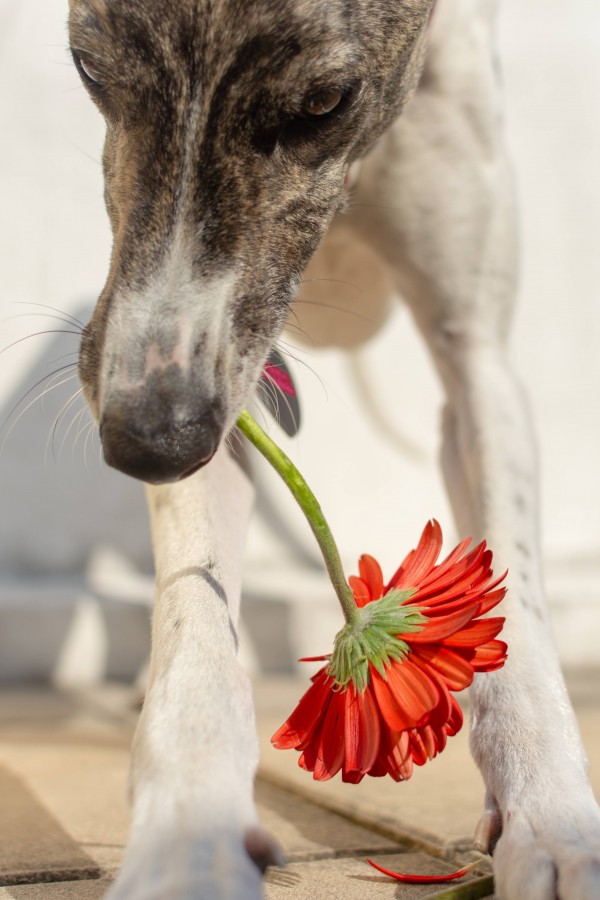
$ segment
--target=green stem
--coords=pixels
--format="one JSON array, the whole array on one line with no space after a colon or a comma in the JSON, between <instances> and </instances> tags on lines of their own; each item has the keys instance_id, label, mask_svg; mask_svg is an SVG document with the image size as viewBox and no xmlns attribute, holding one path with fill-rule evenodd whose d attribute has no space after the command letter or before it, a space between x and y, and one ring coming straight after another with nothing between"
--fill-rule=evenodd
<instances>
[{"instance_id":1,"label":"green stem","mask_svg":"<svg viewBox=\"0 0 600 900\"><path fill-rule=\"evenodd\" d=\"M347 622L351 623L359 621L359 612L344 574L339 553L332 534L318 502L301 474L284 452L273 442L245 409L237 419L237 426L279 474L286 484L301 508L315 536L323 555L329 576L340 603Z\"/></svg>"}]
</instances>

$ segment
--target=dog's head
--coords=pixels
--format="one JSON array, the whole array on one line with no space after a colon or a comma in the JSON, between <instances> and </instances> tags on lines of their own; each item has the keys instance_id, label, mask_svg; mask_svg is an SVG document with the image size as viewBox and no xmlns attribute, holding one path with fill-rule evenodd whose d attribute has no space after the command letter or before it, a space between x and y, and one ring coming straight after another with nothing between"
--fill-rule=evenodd
<instances>
[{"instance_id":1,"label":"dog's head","mask_svg":"<svg viewBox=\"0 0 600 900\"><path fill-rule=\"evenodd\" d=\"M334 215L344 205L344 179L348 169L397 116L418 78L430 0L70 0L70 38L75 65L107 124L104 164L106 202L115 241L108 278L82 342L80 369L87 399L99 423L106 460L123 471L153 483L181 478L209 460L253 388L272 343L280 331L303 270Z\"/></svg>"}]
</instances>

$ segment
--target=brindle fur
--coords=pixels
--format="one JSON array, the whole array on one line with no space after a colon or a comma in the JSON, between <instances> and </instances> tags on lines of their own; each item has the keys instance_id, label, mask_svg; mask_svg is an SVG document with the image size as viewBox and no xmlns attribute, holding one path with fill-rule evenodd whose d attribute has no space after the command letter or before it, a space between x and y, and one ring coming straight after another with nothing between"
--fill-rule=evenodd
<instances>
[{"instance_id":1,"label":"brindle fur","mask_svg":"<svg viewBox=\"0 0 600 900\"><path fill-rule=\"evenodd\" d=\"M431 0L409 0L395 4L323 3L318 0L181 2L174 16L171 2L134 3L123 0L85 0L71 4L70 31L75 58L91 60L100 83L87 86L108 124L104 158L107 204L114 236L110 274L82 343L81 374L89 401L102 426L107 406L122 421L151 406L156 419L157 379L144 394L114 386L106 358L107 325L126 293L142 296L150 280L158 278L175 241L186 246L190 263L188 278L199 285L226 271L237 273L225 309L219 312L229 336L232 358L225 367L215 356L212 383L207 394L207 353L199 354L186 379L168 368L166 394L200 398L181 416L196 423L212 405L218 436L231 425L285 319L302 273L332 219L348 202L343 186L345 172L397 117L418 79ZM178 332L169 321L171 296L162 297L142 339L127 350L128 380L136 385L143 380L148 349L154 343L164 358L171 356ZM348 92L338 112L321 123L301 115L302 102L311 92L334 85ZM138 472L111 444L120 440L111 432L104 442L113 463L135 474L153 478L146 465ZM196 321L194 343L203 346L205 325Z\"/></svg>"}]
</instances>

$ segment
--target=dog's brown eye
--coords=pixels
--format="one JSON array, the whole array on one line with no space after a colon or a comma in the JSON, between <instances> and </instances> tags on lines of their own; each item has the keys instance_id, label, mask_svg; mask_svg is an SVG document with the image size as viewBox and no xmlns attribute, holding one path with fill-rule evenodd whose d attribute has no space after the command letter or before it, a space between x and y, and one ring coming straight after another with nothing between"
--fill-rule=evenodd
<instances>
[{"instance_id":1,"label":"dog's brown eye","mask_svg":"<svg viewBox=\"0 0 600 900\"><path fill-rule=\"evenodd\" d=\"M302 110L304 114L312 116L323 116L328 114L338 107L342 99L343 95L342 89L332 88L319 91L310 95L305 99Z\"/></svg>"},{"instance_id":2,"label":"dog's brown eye","mask_svg":"<svg viewBox=\"0 0 600 900\"><path fill-rule=\"evenodd\" d=\"M93 63L87 58L77 53L76 61L84 79L91 83L96 84L100 81L100 76Z\"/></svg>"}]
</instances>

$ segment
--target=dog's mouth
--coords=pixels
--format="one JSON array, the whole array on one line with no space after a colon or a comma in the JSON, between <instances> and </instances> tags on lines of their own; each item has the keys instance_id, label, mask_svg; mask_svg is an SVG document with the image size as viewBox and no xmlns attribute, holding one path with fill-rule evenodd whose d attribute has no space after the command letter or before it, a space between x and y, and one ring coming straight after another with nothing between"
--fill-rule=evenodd
<instances>
[{"instance_id":1,"label":"dog's mouth","mask_svg":"<svg viewBox=\"0 0 600 900\"><path fill-rule=\"evenodd\" d=\"M216 453L216 449L210 456L200 461L174 479L176 482L184 480L191 476L197 472L210 462Z\"/></svg>"}]
</instances>

